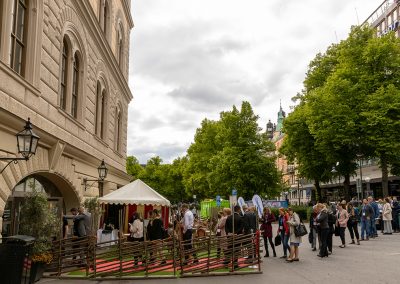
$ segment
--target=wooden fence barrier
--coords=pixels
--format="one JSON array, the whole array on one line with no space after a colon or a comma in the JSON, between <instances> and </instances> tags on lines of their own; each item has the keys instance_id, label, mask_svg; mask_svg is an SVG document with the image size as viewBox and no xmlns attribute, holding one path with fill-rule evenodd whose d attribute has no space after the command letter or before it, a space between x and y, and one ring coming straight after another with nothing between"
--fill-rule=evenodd
<instances>
[{"instance_id":1,"label":"wooden fence barrier","mask_svg":"<svg viewBox=\"0 0 400 284\"><path fill-rule=\"evenodd\" d=\"M194 238L190 241L179 241L173 238L155 241L135 242L130 242L126 239L122 239L100 243L96 243L96 237L77 238L58 240L53 243L53 262L49 265L45 276L65 278L75 277L86 278L110 278L114 279L145 278L150 277L169 278L199 276L206 276L236 274L261 273L259 246L260 246L260 239L258 231L256 234L242 235L233 235L224 237L211 235Z\"/></svg>"}]
</instances>

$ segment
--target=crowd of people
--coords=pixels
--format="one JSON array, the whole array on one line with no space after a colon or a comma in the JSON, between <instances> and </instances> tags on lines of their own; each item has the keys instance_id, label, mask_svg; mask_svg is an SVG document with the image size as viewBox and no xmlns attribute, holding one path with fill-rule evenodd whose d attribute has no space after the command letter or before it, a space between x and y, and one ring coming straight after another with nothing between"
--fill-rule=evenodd
<instances>
[{"instance_id":1,"label":"crowd of people","mask_svg":"<svg viewBox=\"0 0 400 284\"><path fill-rule=\"evenodd\" d=\"M377 226L379 226L383 234L392 234L400 231L399 222L400 206L396 198L385 198L384 201L375 201L373 197L369 197L360 202L358 202L354 199L348 203L345 201L335 204L327 204L319 203L314 206L310 218L308 240L311 245L312 251L318 251L317 256L322 258L327 257L332 253L333 236L340 237L341 244L338 248L346 248L346 230L348 228L351 240L348 244L355 245L360 245L362 241L368 241L369 239L378 237ZM281 241L283 249L283 257L288 262L299 261L299 246L303 239L296 234L296 228L302 223L298 214L294 212L291 208L285 209L280 207L278 219L278 230L276 234ZM269 253L268 242L271 247L275 257L276 255L272 232L272 223L276 221L275 217L268 208L264 208L264 213L261 228L264 237L265 257L269 257ZM359 226L361 230L361 235L359 232Z\"/></svg>"},{"instance_id":2,"label":"crowd of people","mask_svg":"<svg viewBox=\"0 0 400 284\"><path fill-rule=\"evenodd\" d=\"M383 234L391 234L395 232L400 232L399 220L400 206L396 198L385 198L385 202L375 201L371 196L361 202L353 201L327 204L319 203L314 206L310 216L308 238L312 251L318 251L317 256L323 258L332 254L333 246L333 236L339 236L341 243L339 248L344 248L348 245L360 245L362 241L367 241L378 236L376 225L380 226ZM267 206L263 210L262 218L258 218L254 207L244 207L235 206L233 212L228 207L218 212L218 220L213 228L215 234L219 237L224 237L234 235L253 235L259 228L264 242L265 257L270 257L270 251L273 257L277 257L276 245L282 245L282 258L289 262L300 261L299 247L306 235L302 236L298 234L297 229L303 223L299 215L291 208L279 208L279 213L276 217ZM179 213L179 218L175 218L169 225L166 231L161 217L156 209L149 213L149 220L146 229L142 218L136 212L129 226L131 241L141 242L145 240L156 242L164 239L173 237L183 242L183 247L185 252L184 261L185 265L198 262L197 256L193 249L192 240L195 229L196 218L187 204L182 204ZM217 256L225 259L223 263L227 264L231 262L237 267L238 255L231 256L232 244L226 241L220 241L217 251ZM248 253L245 258L250 262L257 258L255 250L247 249ZM155 250L151 254L153 258L163 259L159 252ZM348 228L351 240L346 243L346 230ZM275 234L272 225L276 223L278 227ZM135 265L138 265L138 257L135 257Z\"/></svg>"}]
</instances>

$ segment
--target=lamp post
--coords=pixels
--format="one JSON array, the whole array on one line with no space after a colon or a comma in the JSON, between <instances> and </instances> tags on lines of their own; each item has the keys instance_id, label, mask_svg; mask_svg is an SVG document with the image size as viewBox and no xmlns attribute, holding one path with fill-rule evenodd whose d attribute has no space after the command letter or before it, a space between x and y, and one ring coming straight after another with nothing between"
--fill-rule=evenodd
<instances>
[{"instance_id":1,"label":"lamp post","mask_svg":"<svg viewBox=\"0 0 400 284\"><path fill-rule=\"evenodd\" d=\"M101 197L103 196L103 192L104 180L106 177L108 172L108 168L106 166L104 162L104 160L102 160L102 161L99 167L98 166L99 180L99 197Z\"/></svg>"},{"instance_id":2,"label":"lamp post","mask_svg":"<svg viewBox=\"0 0 400 284\"><path fill-rule=\"evenodd\" d=\"M91 181L96 182L98 182L99 186L99 197L102 197L103 195L103 186L104 180L107 176L108 172L108 168L107 168L105 163L103 159L100 165L97 169L98 169L99 178L97 179L90 179L84 178L83 180L85 188L85 192L87 188L87 182ZM90 185L89 187L91 187Z\"/></svg>"},{"instance_id":3,"label":"lamp post","mask_svg":"<svg viewBox=\"0 0 400 284\"><path fill-rule=\"evenodd\" d=\"M285 201L287 202L288 206L290 205L289 202L288 196L288 192L286 191L284 192L285 196Z\"/></svg>"},{"instance_id":4,"label":"lamp post","mask_svg":"<svg viewBox=\"0 0 400 284\"><path fill-rule=\"evenodd\" d=\"M357 157L359 161L360 177L360 185L358 189L357 187L357 195L359 201L360 199L360 194L363 190L363 186L362 169L362 158L363 156L360 152L359 154L358 152ZM358 185L357 186L358 188Z\"/></svg>"},{"instance_id":5,"label":"lamp post","mask_svg":"<svg viewBox=\"0 0 400 284\"><path fill-rule=\"evenodd\" d=\"M301 179L297 178L297 188L298 200L298 204L300 207L300 180Z\"/></svg>"},{"instance_id":6,"label":"lamp post","mask_svg":"<svg viewBox=\"0 0 400 284\"><path fill-rule=\"evenodd\" d=\"M370 182L371 178L368 176L364 178L366 179L365 180L367 184L366 192L364 192L364 198L368 195L373 195L371 194L370 193Z\"/></svg>"},{"instance_id":7,"label":"lamp post","mask_svg":"<svg viewBox=\"0 0 400 284\"><path fill-rule=\"evenodd\" d=\"M18 153L22 155L22 157L9 158L3 157L0 158L0 161L9 161L6 165L0 172L1 175L11 162L17 163L17 161L22 160L28 161L31 156L35 155L38 144L40 137L35 134L32 130L32 125L29 117L23 130L16 134L17 142Z\"/></svg>"}]
</instances>

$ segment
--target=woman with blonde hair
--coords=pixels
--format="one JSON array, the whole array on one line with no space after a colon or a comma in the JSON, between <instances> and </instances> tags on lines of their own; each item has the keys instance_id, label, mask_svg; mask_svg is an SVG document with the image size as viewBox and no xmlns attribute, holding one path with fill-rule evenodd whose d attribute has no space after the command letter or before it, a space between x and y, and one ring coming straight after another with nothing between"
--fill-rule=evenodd
<instances>
[{"instance_id":1,"label":"woman with blonde hair","mask_svg":"<svg viewBox=\"0 0 400 284\"><path fill-rule=\"evenodd\" d=\"M299 246L302 241L301 242L301 237L297 237L295 233L295 228L300 225L301 221L300 222L300 218L296 212L294 212L292 208L288 208L288 212L290 217L288 221L286 222L289 224L290 232L290 254L286 261L291 262L295 261L299 261Z\"/></svg>"},{"instance_id":2,"label":"woman with blonde hair","mask_svg":"<svg viewBox=\"0 0 400 284\"><path fill-rule=\"evenodd\" d=\"M384 227L383 234L392 234L392 223L391 225L392 219L392 210L390 202L390 200L387 196L385 199L385 204L383 205L382 214L382 218Z\"/></svg>"},{"instance_id":3,"label":"woman with blonde hair","mask_svg":"<svg viewBox=\"0 0 400 284\"><path fill-rule=\"evenodd\" d=\"M339 226L339 233L342 244L342 245L338 246L341 248L345 248L346 247L345 238L345 230L347 226L348 218L349 220L349 215L346 209L346 202L343 202L343 200L339 206L338 205L337 217L336 226Z\"/></svg>"},{"instance_id":4,"label":"woman with blonde hair","mask_svg":"<svg viewBox=\"0 0 400 284\"><path fill-rule=\"evenodd\" d=\"M316 211L317 213L316 221L318 222L319 226L319 231L321 243L320 250L318 256L322 258L323 257L328 257L328 251L327 247L329 231L328 216L328 211L326 205L318 203Z\"/></svg>"}]
</instances>

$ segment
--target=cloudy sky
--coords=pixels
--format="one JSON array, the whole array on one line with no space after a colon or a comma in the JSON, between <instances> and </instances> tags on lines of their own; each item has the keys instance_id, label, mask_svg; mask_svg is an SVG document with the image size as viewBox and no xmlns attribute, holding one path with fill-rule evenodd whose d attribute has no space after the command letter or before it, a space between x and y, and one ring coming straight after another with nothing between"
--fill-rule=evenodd
<instances>
[{"instance_id":1,"label":"cloudy sky","mask_svg":"<svg viewBox=\"0 0 400 284\"><path fill-rule=\"evenodd\" d=\"M128 155L135 155L142 164L157 154L167 163L184 154L192 141L196 130L204 118L218 119L220 111L230 110L233 104L239 106L243 100L249 101L260 118L259 125L264 129L269 118L275 122L281 99L283 109L288 112L292 104L291 99L301 89L308 63L319 52L324 52L330 44L346 37L352 25L363 22L382 2L381 0L180 0L132 0L132 13L135 25L131 34L129 82L134 98L129 107L128 138Z\"/></svg>"}]
</instances>

